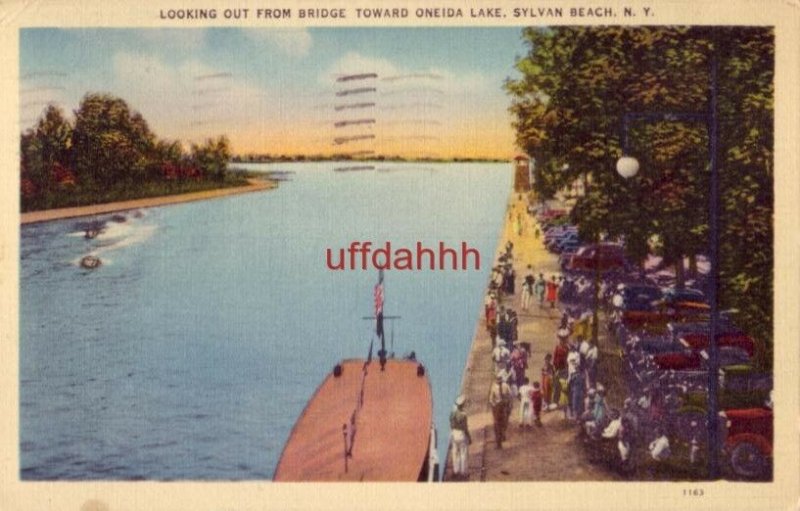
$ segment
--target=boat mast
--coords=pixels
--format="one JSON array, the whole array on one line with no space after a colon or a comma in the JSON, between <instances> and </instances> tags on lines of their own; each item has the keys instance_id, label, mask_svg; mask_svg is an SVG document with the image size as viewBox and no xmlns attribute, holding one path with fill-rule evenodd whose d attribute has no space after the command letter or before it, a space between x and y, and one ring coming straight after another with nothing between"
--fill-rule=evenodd
<instances>
[{"instance_id":1,"label":"boat mast","mask_svg":"<svg viewBox=\"0 0 800 511\"><path fill-rule=\"evenodd\" d=\"M384 286L384 272L382 268L379 272L378 282L375 288L374 294L375 300L376 332L381 342L381 347L378 353L381 371L384 371L387 358L386 356L385 341L385 337L383 323Z\"/></svg>"},{"instance_id":2,"label":"boat mast","mask_svg":"<svg viewBox=\"0 0 800 511\"><path fill-rule=\"evenodd\" d=\"M381 346L378 352L379 359L382 371L385 370L385 366L388 356L385 343L385 337L384 320L388 320L401 319L401 316L392 315L387 317L383 312L383 307L385 300L385 295L384 274L383 270L379 270L379 274L378 281L374 288L374 299L375 315L361 318L369 321L373 319L376 321L376 335L380 340ZM392 343L393 341L393 331L392 329Z\"/></svg>"}]
</instances>

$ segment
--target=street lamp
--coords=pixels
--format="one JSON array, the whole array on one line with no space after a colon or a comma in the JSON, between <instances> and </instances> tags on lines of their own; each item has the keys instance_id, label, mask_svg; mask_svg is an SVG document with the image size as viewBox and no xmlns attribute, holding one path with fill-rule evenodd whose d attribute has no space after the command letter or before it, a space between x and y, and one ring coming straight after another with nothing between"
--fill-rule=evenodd
<instances>
[{"instance_id":1,"label":"street lamp","mask_svg":"<svg viewBox=\"0 0 800 511\"><path fill-rule=\"evenodd\" d=\"M622 156L617 162L616 167L617 171L623 178L627 179L632 177L636 175L639 169L639 164L638 160L634 157L630 156Z\"/></svg>"},{"instance_id":2,"label":"street lamp","mask_svg":"<svg viewBox=\"0 0 800 511\"><path fill-rule=\"evenodd\" d=\"M710 69L708 109L704 112L630 112L623 115L622 130L622 143L623 155L616 163L617 172L625 179L635 176L639 169L639 163L634 157L626 155L628 147L628 122L633 119L648 121L688 121L705 123L708 131L708 149L710 169L709 200L708 206L709 218L709 255L710 269L708 277L708 295L710 308L709 312L708 373L707 425L708 431L708 475L711 480L719 478L720 432L718 426L719 349L717 343L718 319L719 233L718 121L718 40L712 28L713 49L710 58Z\"/></svg>"}]
</instances>

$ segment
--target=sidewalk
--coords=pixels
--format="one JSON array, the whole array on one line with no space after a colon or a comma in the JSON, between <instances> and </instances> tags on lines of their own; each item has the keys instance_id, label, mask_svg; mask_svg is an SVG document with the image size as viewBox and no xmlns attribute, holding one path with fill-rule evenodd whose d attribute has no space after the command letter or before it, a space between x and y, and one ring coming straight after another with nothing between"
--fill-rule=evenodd
<instances>
[{"instance_id":1,"label":"sidewalk","mask_svg":"<svg viewBox=\"0 0 800 511\"><path fill-rule=\"evenodd\" d=\"M488 394L494 375L491 354L492 348L481 309L481 316L476 326L461 391L467 398L466 410L473 442L469 450L469 481L595 481L620 480L619 476L587 461L574 426L567 424L561 410L542 414L543 427L525 431L519 428L519 402L515 401L505 442L500 450L495 446L492 416L488 404ZM539 381L544 355L552 352L555 344L560 311L540 308L535 302L527 312L521 309L520 294L529 263L535 276L542 272L546 278L559 272L557 257L546 251L541 238L537 239L532 235L536 223L527 213L527 204L524 194L522 201L515 192L510 199L505 225L494 259L509 239L514 245L514 268L517 276L514 297L504 297L501 303L516 310L518 314L519 341L532 343L527 376L533 381ZM514 232L514 221L518 214L523 218L522 236ZM449 456L445 464L444 481L451 480L451 460Z\"/></svg>"}]
</instances>

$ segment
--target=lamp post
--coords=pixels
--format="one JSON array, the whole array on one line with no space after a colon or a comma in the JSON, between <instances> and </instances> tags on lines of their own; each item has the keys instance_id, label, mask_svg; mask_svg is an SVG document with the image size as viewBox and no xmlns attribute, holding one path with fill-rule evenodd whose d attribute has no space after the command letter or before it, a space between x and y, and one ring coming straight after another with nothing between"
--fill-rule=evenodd
<instances>
[{"instance_id":1,"label":"lamp post","mask_svg":"<svg viewBox=\"0 0 800 511\"><path fill-rule=\"evenodd\" d=\"M616 162L616 170L625 179L635 176L639 169L639 162L632 156L628 154L628 123L632 120L641 120L653 122L664 121L692 121L705 123L708 131L708 147L710 166L709 201L708 205L709 219L709 255L710 269L708 279L708 295L710 308L708 354L708 402L707 417L708 439L708 476L713 480L719 477L720 432L718 426L718 393L719 353L717 341L718 323L718 296L719 256L718 252L719 236L718 134L718 43L712 28L713 48L710 60L710 72L708 106L707 111L702 113L664 112L627 113L623 115L622 129L622 142L623 156Z\"/></svg>"}]
</instances>

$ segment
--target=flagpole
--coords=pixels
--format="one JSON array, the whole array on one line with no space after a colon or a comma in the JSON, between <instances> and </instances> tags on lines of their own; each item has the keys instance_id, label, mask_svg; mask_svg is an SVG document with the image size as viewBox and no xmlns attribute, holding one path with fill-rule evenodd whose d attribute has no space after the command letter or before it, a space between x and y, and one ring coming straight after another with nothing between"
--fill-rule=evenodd
<instances>
[{"instance_id":1,"label":"flagpole","mask_svg":"<svg viewBox=\"0 0 800 511\"><path fill-rule=\"evenodd\" d=\"M385 370L386 361L385 336L383 324L383 305L385 301L384 273L382 269L379 272L378 285L377 283L375 292L376 320L376 327L381 343L381 348L379 352L379 359L381 371Z\"/></svg>"}]
</instances>

